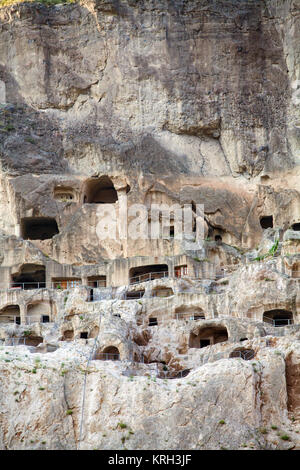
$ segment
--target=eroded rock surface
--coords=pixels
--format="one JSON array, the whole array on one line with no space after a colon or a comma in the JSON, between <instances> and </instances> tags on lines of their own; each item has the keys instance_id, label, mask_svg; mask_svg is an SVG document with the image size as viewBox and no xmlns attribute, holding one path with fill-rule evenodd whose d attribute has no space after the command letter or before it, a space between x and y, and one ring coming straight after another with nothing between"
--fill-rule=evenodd
<instances>
[{"instance_id":1,"label":"eroded rock surface","mask_svg":"<svg viewBox=\"0 0 300 470\"><path fill-rule=\"evenodd\" d=\"M19 3L0 10L0 449L299 449L300 411L300 296L299 93L300 0L180 1L84 0L78 3L49 6L36 3ZM192 249L175 236L174 220L160 239L134 239L122 237L122 205L125 200L129 208L134 204L191 205L193 226L186 239L194 241L199 220L203 229L203 242ZM106 207L119 230L109 239L100 239L101 209ZM148 232L152 218L150 213L145 216Z\"/></svg>"}]
</instances>

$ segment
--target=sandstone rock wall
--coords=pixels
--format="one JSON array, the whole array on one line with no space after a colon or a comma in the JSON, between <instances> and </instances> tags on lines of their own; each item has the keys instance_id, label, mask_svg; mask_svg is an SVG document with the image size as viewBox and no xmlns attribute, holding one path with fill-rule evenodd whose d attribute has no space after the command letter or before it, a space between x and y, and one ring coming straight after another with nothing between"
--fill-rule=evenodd
<instances>
[{"instance_id":1,"label":"sandstone rock wall","mask_svg":"<svg viewBox=\"0 0 300 470\"><path fill-rule=\"evenodd\" d=\"M299 373L300 258L299 137L300 119L299 34L300 0L174 0L84 0L71 4L48 6L37 3L19 3L0 10L0 449L299 449ZM149 205L156 203L191 205L195 224L197 203L203 205L204 244L194 251L172 237L157 240L127 239L100 240L97 230L102 199L93 191L100 181L108 186L114 205L109 207L114 221L120 221L121 201ZM158 270L161 276L148 276Z\"/></svg>"},{"instance_id":2,"label":"sandstone rock wall","mask_svg":"<svg viewBox=\"0 0 300 470\"><path fill-rule=\"evenodd\" d=\"M36 173L58 173L66 171L85 173L117 173L192 174L208 176L244 175L251 176L290 169L298 162L297 146L299 142L297 92L299 57L298 1L278 2L243 1L215 2L210 1L170 2L159 0L151 2L123 2L89 1L74 5L49 8L42 5L22 4L1 10L1 79L5 84L7 102L14 105L5 113L4 120L12 120L15 131L3 136L3 163L18 173L25 173L32 164Z\"/></svg>"}]
</instances>

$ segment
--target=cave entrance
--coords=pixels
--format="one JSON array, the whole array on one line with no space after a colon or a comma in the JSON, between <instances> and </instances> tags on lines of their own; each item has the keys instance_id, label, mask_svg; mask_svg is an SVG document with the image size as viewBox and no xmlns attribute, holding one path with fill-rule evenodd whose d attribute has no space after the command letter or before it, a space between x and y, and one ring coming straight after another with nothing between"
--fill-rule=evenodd
<instances>
[{"instance_id":1,"label":"cave entrance","mask_svg":"<svg viewBox=\"0 0 300 470\"><path fill-rule=\"evenodd\" d=\"M296 231L300 231L300 222L296 223L295 222L292 226L292 230Z\"/></svg>"},{"instance_id":2,"label":"cave entrance","mask_svg":"<svg viewBox=\"0 0 300 470\"><path fill-rule=\"evenodd\" d=\"M40 344L43 343L43 337L37 336L30 336L32 335L25 337L25 345L30 346L32 346L36 347Z\"/></svg>"},{"instance_id":3,"label":"cave entrance","mask_svg":"<svg viewBox=\"0 0 300 470\"><path fill-rule=\"evenodd\" d=\"M165 264L159 264L155 265L150 265L132 268L131 268L129 272L130 284L134 284L147 281L161 278L168 277L168 266Z\"/></svg>"},{"instance_id":4,"label":"cave entrance","mask_svg":"<svg viewBox=\"0 0 300 470\"><path fill-rule=\"evenodd\" d=\"M260 219L260 224L263 230L264 229L273 228L273 216L262 216Z\"/></svg>"},{"instance_id":5,"label":"cave entrance","mask_svg":"<svg viewBox=\"0 0 300 470\"><path fill-rule=\"evenodd\" d=\"M231 352L229 358L240 358L244 360L250 360L254 358L255 354L254 350L252 349L238 348Z\"/></svg>"},{"instance_id":6,"label":"cave entrance","mask_svg":"<svg viewBox=\"0 0 300 470\"><path fill-rule=\"evenodd\" d=\"M216 326L212 327L207 327L200 329L198 333L196 334L192 332L190 333L189 344L189 348L200 348L219 343L224 342L228 340L228 332L226 327L220 326Z\"/></svg>"},{"instance_id":7,"label":"cave entrance","mask_svg":"<svg viewBox=\"0 0 300 470\"><path fill-rule=\"evenodd\" d=\"M145 293L145 290L140 290L136 291L126 292L125 297L126 300L132 300L139 299L143 297Z\"/></svg>"},{"instance_id":8,"label":"cave entrance","mask_svg":"<svg viewBox=\"0 0 300 470\"><path fill-rule=\"evenodd\" d=\"M148 326L157 326L158 324L157 318L155 317L150 317L149 319Z\"/></svg>"},{"instance_id":9,"label":"cave entrance","mask_svg":"<svg viewBox=\"0 0 300 470\"><path fill-rule=\"evenodd\" d=\"M63 341L72 341L74 338L74 330L65 330L63 334L62 342Z\"/></svg>"},{"instance_id":10,"label":"cave entrance","mask_svg":"<svg viewBox=\"0 0 300 470\"><path fill-rule=\"evenodd\" d=\"M95 359L100 360L112 360L119 361L120 359L119 349L113 346L108 346L110 347L106 347L103 351L97 353Z\"/></svg>"},{"instance_id":11,"label":"cave entrance","mask_svg":"<svg viewBox=\"0 0 300 470\"><path fill-rule=\"evenodd\" d=\"M263 322L269 323L273 326L278 327L280 327L288 325L293 324L293 315L291 311L289 311L282 309L274 309L276 310L272 310L264 312L263 317Z\"/></svg>"},{"instance_id":12,"label":"cave entrance","mask_svg":"<svg viewBox=\"0 0 300 470\"><path fill-rule=\"evenodd\" d=\"M187 276L188 272L188 268L187 265L179 265L181 266L176 266L174 269L175 276L176 278L180 278L184 276Z\"/></svg>"},{"instance_id":13,"label":"cave entrance","mask_svg":"<svg viewBox=\"0 0 300 470\"><path fill-rule=\"evenodd\" d=\"M177 307L175 310L175 318L178 320L203 320L205 319L205 315L203 309L199 307L189 306L188 306L182 305L184 306Z\"/></svg>"},{"instance_id":14,"label":"cave entrance","mask_svg":"<svg viewBox=\"0 0 300 470\"><path fill-rule=\"evenodd\" d=\"M31 217L27 218L23 218L21 222L21 235L23 239L38 240L43 240L50 239L54 236L59 233L59 232L56 220L54 218L38 217Z\"/></svg>"},{"instance_id":15,"label":"cave entrance","mask_svg":"<svg viewBox=\"0 0 300 470\"><path fill-rule=\"evenodd\" d=\"M155 297L163 297L161 298L168 297L174 295L173 289L168 287L158 286L153 289L152 290L152 296Z\"/></svg>"},{"instance_id":16,"label":"cave entrance","mask_svg":"<svg viewBox=\"0 0 300 470\"><path fill-rule=\"evenodd\" d=\"M92 276L88 277L88 286L97 288L98 287L106 287L106 276L104 275L102 276Z\"/></svg>"},{"instance_id":17,"label":"cave entrance","mask_svg":"<svg viewBox=\"0 0 300 470\"><path fill-rule=\"evenodd\" d=\"M114 186L111 180L108 176L102 176L99 178L93 178L88 180L85 185L84 198L84 203L112 204L118 201L118 196Z\"/></svg>"},{"instance_id":18,"label":"cave entrance","mask_svg":"<svg viewBox=\"0 0 300 470\"><path fill-rule=\"evenodd\" d=\"M73 202L75 198L75 194L74 193L73 188L66 186L57 186L54 190L54 199L58 200L60 202Z\"/></svg>"},{"instance_id":19,"label":"cave entrance","mask_svg":"<svg viewBox=\"0 0 300 470\"><path fill-rule=\"evenodd\" d=\"M56 289L60 289L64 290L74 288L79 287L82 283L80 278L52 278L52 287Z\"/></svg>"},{"instance_id":20,"label":"cave entrance","mask_svg":"<svg viewBox=\"0 0 300 470\"><path fill-rule=\"evenodd\" d=\"M20 309L19 305L7 305L7 306L0 310L0 323L11 323L20 324Z\"/></svg>"},{"instance_id":21,"label":"cave entrance","mask_svg":"<svg viewBox=\"0 0 300 470\"><path fill-rule=\"evenodd\" d=\"M88 332L81 332L80 335L80 339L88 339Z\"/></svg>"},{"instance_id":22,"label":"cave entrance","mask_svg":"<svg viewBox=\"0 0 300 470\"><path fill-rule=\"evenodd\" d=\"M27 305L26 323L28 324L36 322L45 323L49 323L51 318L52 314L56 312L56 308L55 307L51 301L38 301Z\"/></svg>"},{"instance_id":23,"label":"cave entrance","mask_svg":"<svg viewBox=\"0 0 300 470\"><path fill-rule=\"evenodd\" d=\"M299 278L300 276L300 263L295 264L292 268L292 272L291 274L293 278Z\"/></svg>"},{"instance_id":24,"label":"cave entrance","mask_svg":"<svg viewBox=\"0 0 300 470\"><path fill-rule=\"evenodd\" d=\"M12 275L12 288L18 288L27 290L29 289L44 288L46 287L46 283L45 266L32 264L23 265L18 273Z\"/></svg>"}]
</instances>

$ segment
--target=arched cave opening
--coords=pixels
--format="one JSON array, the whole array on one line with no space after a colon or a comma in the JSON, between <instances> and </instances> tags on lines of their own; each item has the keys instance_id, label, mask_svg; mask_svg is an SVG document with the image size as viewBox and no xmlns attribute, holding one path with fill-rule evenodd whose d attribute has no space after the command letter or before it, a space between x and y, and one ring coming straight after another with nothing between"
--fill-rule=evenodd
<instances>
[{"instance_id":1,"label":"arched cave opening","mask_svg":"<svg viewBox=\"0 0 300 470\"><path fill-rule=\"evenodd\" d=\"M176 307L175 312L175 318L178 320L204 320L205 318L205 314L202 308L193 306L184 305L182 306Z\"/></svg>"},{"instance_id":2,"label":"arched cave opening","mask_svg":"<svg viewBox=\"0 0 300 470\"><path fill-rule=\"evenodd\" d=\"M201 348L215 344L227 341L228 339L228 332L226 327L220 326L214 326L210 327L201 328L197 334L190 332L189 345L190 348Z\"/></svg>"},{"instance_id":3,"label":"arched cave opening","mask_svg":"<svg viewBox=\"0 0 300 470\"><path fill-rule=\"evenodd\" d=\"M28 290L28 289L45 288L46 286L46 281L45 266L32 264L23 264L19 272L12 275L12 288L18 288Z\"/></svg>"},{"instance_id":4,"label":"arched cave opening","mask_svg":"<svg viewBox=\"0 0 300 470\"><path fill-rule=\"evenodd\" d=\"M126 292L125 297L126 300L132 300L139 299L143 297L145 293L145 292L144 288L143 290L132 291L130 292Z\"/></svg>"},{"instance_id":5,"label":"arched cave opening","mask_svg":"<svg viewBox=\"0 0 300 470\"><path fill-rule=\"evenodd\" d=\"M55 314L56 310L55 306L52 301L37 301L27 305L27 310L26 317L28 321L28 322L32 323L33 321L37 321L43 323L49 323L53 314Z\"/></svg>"},{"instance_id":6,"label":"arched cave opening","mask_svg":"<svg viewBox=\"0 0 300 470\"><path fill-rule=\"evenodd\" d=\"M102 176L99 178L92 178L87 181L85 185L84 198L84 203L110 204L112 204L118 201L118 196L114 186L111 180L108 176Z\"/></svg>"},{"instance_id":7,"label":"arched cave opening","mask_svg":"<svg viewBox=\"0 0 300 470\"><path fill-rule=\"evenodd\" d=\"M66 186L57 186L54 190L54 199L60 202L74 202L75 198L75 196L73 188Z\"/></svg>"},{"instance_id":8,"label":"arched cave opening","mask_svg":"<svg viewBox=\"0 0 300 470\"><path fill-rule=\"evenodd\" d=\"M153 288L151 293L152 297L163 297L161 298L168 297L174 295L173 289L169 287L158 286L154 288Z\"/></svg>"},{"instance_id":9,"label":"arched cave opening","mask_svg":"<svg viewBox=\"0 0 300 470\"><path fill-rule=\"evenodd\" d=\"M33 346L36 347L40 344L43 343L43 337L39 336L35 336L31 335L25 338L25 345L29 346Z\"/></svg>"},{"instance_id":10,"label":"arched cave opening","mask_svg":"<svg viewBox=\"0 0 300 470\"><path fill-rule=\"evenodd\" d=\"M0 323L13 323L20 324L20 309L19 305L7 305L0 310Z\"/></svg>"},{"instance_id":11,"label":"arched cave opening","mask_svg":"<svg viewBox=\"0 0 300 470\"><path fill-rule=\"evenodd\" d=\"M150 265L131 268L129 272L130 284L133 284L150 280L168 277L168 266L165 264L159 264L155 265Z\"/></svg>"},{"instance_id":12,"label":"arched cave opening","mask_svg":"<svg viewBox=\"0 0 300 470\"><path fill-rule=\"evenodd\" d=\"M98 360L112 360L119 361L120 359L120 354L118 348L114 346L107 346L103 351L99 352L96 353L96 355L95 359Z\"/></svg>"},{"instance_id":13,"label":"arched cave opening","mask_svg":"<svg viewBox=\"0 0 300 470\"><path fill-rule=\"evenodd\" d=\"M260 219L260 224L262 229L274 228L273 227L273 216L271 215L269 216L262 216Z\"/></svg>"},{"instance_id":14,"label":"arched cave opening","mask_svg":"<svg viewBox=\"0 0 300 470\"><path fill-rule=\"evenodd\" d=\"M293 316L292 312L284 309L275 309L273 310L265 311L263 315L263 322L269 323L273 326L278 327L289 325L293 323Z\"/></svg>"},{"instance_id":15,"label":"arched cave opening","mask_svg":"<svg viewBox=\"0 0 300 470\"><path fill-rule=\"evenodd\" d=\"M65 330L63 333L62 341L72 341L74 338L74 330Z\"/></svg>"}]
</instances>

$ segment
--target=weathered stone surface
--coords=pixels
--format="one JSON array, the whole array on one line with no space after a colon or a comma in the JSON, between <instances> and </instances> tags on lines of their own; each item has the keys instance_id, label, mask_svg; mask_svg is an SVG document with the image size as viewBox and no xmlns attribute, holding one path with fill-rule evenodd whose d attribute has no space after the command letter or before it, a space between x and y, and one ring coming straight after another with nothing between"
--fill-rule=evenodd
<instances>
[{"instance_id":1,"label":"weathered stone surface","mask_svg":"<svg viewBox=\"0 0 300 470\"><path fill-rule=\"evenodd\" d=\"M143 1L121 0L83 0L77 3L51 6L35 3L19 3L0 10L0 449L299 449L300 415L299 369L300 309L300 209L299 106L300 0L235 0ZM205 240L195 249L187 249L185 241L164 235L160 240L122 238L119 232L112 240L99 238L100 211L107 206L112 220L119 223L123 201L129 204L191 205L194 224L201 219ZM197 214L196 204L203 205L203 215ZM148 230L153 214L146 214ZM195 229L185 237L194 241ZM108 186L109 196L98 195Z\"/></svg>"},{"instance_id":2,"label":"weathered stone surface","mask_svg":"<svg viewBox=\"0 0 300 470\"><path fill-rule=\"evenodd\" d=\"M15 129L3 135L2 154L7 165L19 172L26 171L20 159L36 166L36 173L49 172L49 166L58 173L57 158L72 171L86 172L87 167L91 167L91 174L126 171L161 174L193 174L209 176L239 174L252 175L292 168L297 162L298 127L297 90L297 71L299 51L297 8L300 2L289 0L284 6L274 1L213 2L209 0L171 3L163 0L152 2L129 2L125 0L116 2L88 1L81 4L49 8L42 5L21 4L1 10L1 79L5 84L7 102L15 104L4 118L14 122ZM46 164L39 146L40 140L48 156ZM19 120L27 122L27 130L18 126ZM35 142L26 141L26 131ZM34 120L34 129L30 128L30 121ZM35 116L32 107L39 113Z\"/></svg>"}]
</instances>

